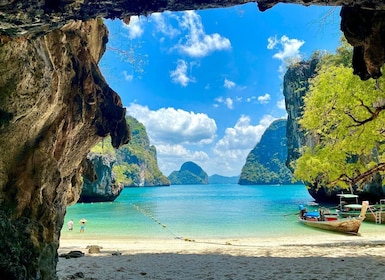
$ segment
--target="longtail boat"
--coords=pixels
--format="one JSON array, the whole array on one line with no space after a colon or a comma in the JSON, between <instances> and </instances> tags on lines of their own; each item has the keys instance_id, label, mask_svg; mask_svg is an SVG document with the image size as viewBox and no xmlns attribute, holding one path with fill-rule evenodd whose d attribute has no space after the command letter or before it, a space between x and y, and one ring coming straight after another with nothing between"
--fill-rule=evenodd
<instances>
[{"instance_id":1,"label":"longtail boat","mask_svg":"<svg viewBox=\"0 0 385 280\"><path fill-rule=\"evenodd\" d=\"M361 213L362 204L358 204L358 195L348 194L337 194L340 198L340 203L338 206L338 214L341 218L354 217L359 216ZM379 203L380 204L368 205L366 215L365 222L371 222L379 224L385 223L385 199L381 199ZM349 201L349 199L355 199L355 202Z\"/></svg>"},{"instance_id":2,"label":"longtail boat","mask_svg":"<svg viewBox=\"0 0 385 280\"><path fill-rule=\"evenodd\" d=\"M316 212L304 212L304 209L300 209L300 213L299 222L311 227L337 232L349 234L357 234L362 223L365 218L367 209L369 204L366 200L362 204L360 215L356 217L351 217L339 219L337 215L330 214L330 215L322 213L322 211Z\"/></svg>"}]
</instances>

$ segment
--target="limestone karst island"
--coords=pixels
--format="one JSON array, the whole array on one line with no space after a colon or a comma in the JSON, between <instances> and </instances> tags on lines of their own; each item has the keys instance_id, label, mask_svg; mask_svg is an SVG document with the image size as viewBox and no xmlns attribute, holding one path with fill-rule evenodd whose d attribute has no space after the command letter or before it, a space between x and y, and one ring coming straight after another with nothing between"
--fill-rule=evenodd
<instances>
[{"instance_id":1,"label":"limestone karst island","mask_svg":"<svg viewBox=\"0 0 385 280\"><path fill-rule=\"evenodd\" d=\"M283 82L287 119L275 123L270 128L279 131L272 139L287 142L277 148L268 160L264 160L259 152L266 143L266 134L251 153L239 178L238 184L210 185L210 176L188 159L174 175L162 174L157 165L155 148L144 138L143 153L138 154L133 132L143 133L143 127L128 116L120 96L106 81L98 65L106 49L110 34L103 22L107 19L119 19L129 25L131 16L146 15L158 12L217 9L253 2L248 0L158 1L129 0L109 1L83 0L63 1L32 1L10 0L0 2L0 272L1 279L245 279L299 279L306 273L304 278L341 279L358 276L380 280L384 274L383 245L366 237L358 241L352 236L325 236L317 239L343 246L315 246L309 234L299 240L292 238L294 249L271 239L266 243L257 240L257 228L268 230L278 219L284 226L264 233L272 239L279 231L289 235L299 229L295 197L326 200L341 190L332 188L339 184L352 191L358 186L366 186L370 191L357 190L358 194L371 202L382 192L383 170L381 111L384 107L383 100L374 94L360 94L374 90L383 91L382 68L385 61L384 48L385 2L378 0L285 0L260 0L255 3L259 14L285 4L328 6L340 7L340 30L349 50L334 56L315 56L308 61L298 62L288 68L285 78L297 75L292 83ZM332 118L303 96L308 90L326 96L327 82L336 82L332 88L339 89L338 85L356 86L348 89L356 94L357 106L341 107L350 96L338 101L344 90L322 106L335 113ZM270 188L260 188L267 200L255 201L256 189L252 187L262 176L249 173L257 169L271 180ZM132 226L138 217L145 218L136 230L135 241L122 239L118 234L129 231L123 224L129 220ZM93 149L108 139L113 151L106 157L100 157ZM183 189L176 185L182 176L200 181L199 187ZM339 148L328 164L321 160L327 149L310 149L314 147L330 148L330 143ZM99 200L100 196L114 202L86 204L77 203L80 198ZM299 177L309 190L296 185L282 192L279 184L296 183ZM326 121L321 124L301 109L304 101L315 115ZM146 185L163 186L175 191L165 200L163 188L138 188ZM119 231L108 231L104 224L115 218ZM142 235L141 226L156 236L151 243ZM196 196L202 204L191 204L193 191L207 191ZM226 230L226 240L219 238L217 222ZM363 143L346 136L365 137L366 147L358 146ZM275 211L270 202L282 206L286 214ZM128 207L121 211L119 199L126 199ZM111 242L100 244L103 240L98 234L111 237ZM67 228L67 219L74 219L74 229ZM113 166L125 157L132 162ZM347 242L362 242L351 250ZM325 74L310 82L314 72ZM336 165L346 167L343 174L337 172ZM107 212L105 205L113 205L115 212ZM274 213L263 221L257 219L268 213ZM246 233L241 239L235 238L239 232ZM67 251L60 259L58 249ZM370 127L354 134L367 123ZM83 206L82 211L75 213L74 208ZM205 230L200 229L199 222L205 223ZM275 244L268 249L261 244ZM232 213L229 221L224 213ZM94 220L82 216L94 215ZM349 144L340 143L341 137ZM88 222L78 223L83 217ZM358 107L366 112L354 111ZM284 166L281 160L287 155ZM358 129L346 131L345 127ZM373 228L365 225L370 233Z\"/></svg>"}]
</instances>

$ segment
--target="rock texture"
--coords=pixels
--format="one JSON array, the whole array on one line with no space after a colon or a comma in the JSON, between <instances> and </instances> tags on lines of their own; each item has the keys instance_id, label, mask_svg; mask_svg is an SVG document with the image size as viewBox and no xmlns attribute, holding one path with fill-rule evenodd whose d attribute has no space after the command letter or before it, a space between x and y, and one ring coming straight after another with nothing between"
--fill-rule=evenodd
<instances>
[{"instance_id":1,"label":"rock texture","mask_svg":"<svg viewBox=\"0 0 385 280\"><path fill-rule=\"evenodd\" d=\"M316 68L319 61L318 59L313 59L308 61L303 61L294 66L288 68L284 76L283 87L283 93L285 100L286 111L288 115L287 122L287 130L286 134L288 154L287 156L286 165L290 168L290 163L297 159L300 155L299 149L304 146L312 145L313 141L312 137L307 137L298 124L297 120L302 117L302 109L304 105L303 99L309 89L309 79L313 77L316 73Z\"/></svg>"},{"instance_id":2,"label":"rock texture","mask_svg":"<svg viewBox=\"0 0 385 280\"><path fill-rule=\"evenodd\" d=\"M114 148L128 141L129 133L124 117L125 113L117 94L108 87L98 69L97 62L104 49L107 39L106 30L98 20L87 21L99 17L120 18L128 22L130 15L147 14L157 11L199 9L229 6L249 2L244 0L160 1L126 0L109 1L89 0L48 0L44 1L4 0L0 2L0 187L0 231L2 235L0 242L0 276L5 279L55 279L56 253L66 205L77 201L80 193L80 182L83 160L89 149L103 137L111 134ZM382 13L385 9L385 2L381 0L259 0L258 5L262 12L280 2L304 4L333 5L354 7L355 10L342 9L342 28L350 43L355 46L354 70L363 79L378 77L381 73L379 67L383 62L384 51Z\"/></svg>"},{"instance_id":3,"label":"rock texture","mask_svg":"<svg viewBox=\"0 0 385 280\"><path fill-rule=\"evenodd\" d=\"M129 130L125 120L125 111L122 107L119 96L109 88L98 69L97 63L103 53L107 39L107 29L97 19L85 23L75 22L32 41L24 38L11 40L3 37L0 46L0 173L0 231L2 235L0 242L0 273L4 279L55 279L55 271L60 234L67 205L76 202L80 196L81 184L82 162L90 148L108 134L112 136L112 144L116 147L129 141Z\"/></svg>"},{"instance_id":4,"label":"rock texture","mask_svg":"<svg viewBox=\"0 0 385 280\"><path fill-rule=\"evenodd\" d=\"M157 1L127 0L110 1L88 0L71 0L67 1L55 0L39 1L11 0L0 1L0 32L5 35L15 37L19 36L36 37L63 26L71 20L80 20L84 21L98 17L111 18L120 18L128 22L131 15L146 14L168 10L174 10L204 9L237 5L256 1L250 0L231 0L171 1L167 0ZM350 1L338 0L258 0L259 10L264 11L279 3L293 3L307 5L342 6L341 16L342 20L341 28L348 40L355 48L354 71L361 79L378 78L381 74L381 67L384 62L384 56L385 45L382 39L384 34L384 24L385 2L381 0L354 0Z\"/></svg>"},{"instance_id":5,"label":"rock texture","mask_svg":"<svg viewBox=\"0 0 385 280\"><path fill-rule=\"evenodd\" d=\"M114 201L120 194L124 187L122 183L117 182L115 176L112 172L112 167L115 162L116 161L107 155L96 154L94 153L89 153L87 156L87 161L89 161L89 165L91 165L95 171L96 176L92 176L91 178L83 173L83 184L82 191L78 203L84 202L86 203L95 202Z\"/></svg>"}]
</instances>

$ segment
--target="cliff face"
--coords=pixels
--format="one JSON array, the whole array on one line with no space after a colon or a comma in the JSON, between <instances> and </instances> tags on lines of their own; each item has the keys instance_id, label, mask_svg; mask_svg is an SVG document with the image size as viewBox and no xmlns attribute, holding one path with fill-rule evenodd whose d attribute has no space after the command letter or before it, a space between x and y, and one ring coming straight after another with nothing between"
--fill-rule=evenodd
<instances>
[{"instance_id":1,"label":"cliff face","mask_svg":"<svg viewBox=\"0 0 385 280\"><path fill-rule=\"evenodd\" d=\"M314 146L320 142L314 135L306 134L300 127L297 121L302 115L303 109L303 97L307 94L309 87L309 79L316 75L315 71L318 62L317 58L309 61L300 63L288 69L284 77L284 84L283 91L285 98L286 108L288 115L287 133L288 145L288 151L287 164L289 167L291 162L296 160L300 156L299 149L304 146ZM368 183L367 182L361 191L354 187L355 194L358 194L362 200L368 200L372 203L375 203L385 196L385 187L383 184L383 179L379 174L375 174ZM336 187L331 189L312 184L312 182L307 182L308 190L311 196L318 202L337 203L339 202L336 194L347 191Z\"/></svg>"},{"instance_id":2,"label":"cliff face","mask_svg":"<svg viewBox=\"0 0 385 280\"><path fill-rule=\"evenodd\" d=\"M121 146L119 149L114 149L110 144L105 141L98 143L99 144L91 149L92 153L105 157L113 159L114 163L110 168L116 178L116 181L126 187L151 186L166 186L170 185L169 180L162 173L159 169L157 161L156 148L152 145L151 145L144 125L136 120L135 118L128 116L126 120L130 127L131 135L131 140L129 144Z\"/></svg>"},{"instance_id":3,"label":"cliff face","mask_svg":"<svg viewBox=\"0 0 385 280\"><path fill-rule=\"evenodd\" d=\"M270 184L291 184L292 175L289 169L285 165L285 161L287 157L286 120L275 120L266 130L262 136L260 141L249 154L247 157L246 162L242 169L238 184L243 185Z\"/></svg>"},{"instance_id":4,"label":"cliff face","mask_svg":"<svg viewBox=\"0 0 385 280\"><path fill-rule=\"evenodd\" d=\"M0 275L5 279L55 279L58 243L66 205L77 201L80 193L81 164L89 149L110 133L114 148L128 141L129 133L124 117L125 113L118 96L106 84L97 67L97 62L105 47L107 37L105 28L97 20L85 21L99 17L120 18L128 22L130 15L146 14L158 11L199 9L230 6L247 2L242 0L164 1L123 0L111 1L82 0L60 1L38 1L10 0L0 2L0 196L0 230L2 234L0 241ZM289 0L284 2L288 3L348 6L341 11L342 28L350 43L355 47L354 70L363 79L370 77L377 78L381 73L379 68L384 62L384 44L383 35L385 2L380 0L353 0L348 3L342 0ZM261 0L257 2L261 12L282 1Z\"/></svg>"},{"instance_id":5,"label":"cliff face","mask_svg":"<svg viewBox=\"0 0 385 280\"><path fill-rule=\"evenodd\" d=\"M183 163L179 171L173 171L168 177L172 185L177 185L198 184L208 184L208 176L206 172L199 166L196 164L192 162L187 162Z\"/></svg>"},{"instance_id":6,"label":"cliff face","mask_svg":"<svg viewBox=\"0 0 385 280\"><path fill-rule=\"evenodd\" d=\"M95 202L114 201L119 195L123 189L124 185L116 181L115 174L112 173L112 167L115 162L115 160L107 155L103 155L92 153L87 154L87 160L94 170L96 176L92 176L91 178L83 173L83 182L82 191L78 202L84 202L88 203L91 202Z\"/></svg>"},{"instance_id":7,"label":"cliff face","mask_svg":"<svg viewBox=\"0 0 385 280\"><path fill-rule=\"evenodd\" d=\"M301 62L294 66L290 67L284 75L283 88L283 94L284 94L286 110L288 115L287 122L287 132L286 132L288 156L287 157L286 165L290 168L290 163L295 160L300 156L299 149L304 146L308 146L313 145L313 139L305 136L305 134L301 129L297 121L302 115L302 109L304 104L303 99L309 88L309 84L308 80L315 75L316 67L318 63L318 59L313 59L306 62Z\"/></svg>"},{"instance_id":8,"label":"cliff face","mask_svg":"<svg viewBox=\"0 0 385 280\"><path fill-rule=\"evenodd\" d=\"M75 22L33 41L20 38L16 40L3 40L0 46L0 115L1 119L0 126L0 229L2 236L0 243L0 270L5 279L54 279L60 233L67 205L76 202L80 196L81 184L82 162L90 148L107 135L111 134L115 148L129 140L129 131L125 119L125 109L122 108L119 96L106 84L97 67L97 63L104 50L107 39L107 31L100 21L94 20L86 23ZM88 44L89 41L97 41L96 45Z\"/></svg>"}]
</instances>

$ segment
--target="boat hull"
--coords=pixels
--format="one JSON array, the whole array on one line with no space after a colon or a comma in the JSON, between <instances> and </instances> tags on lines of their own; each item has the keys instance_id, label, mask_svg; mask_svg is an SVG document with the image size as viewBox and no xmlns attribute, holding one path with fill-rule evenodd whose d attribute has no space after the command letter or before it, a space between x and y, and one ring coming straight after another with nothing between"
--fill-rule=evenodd
<instances>
[{"instance_id":1,"label":"boat hull","mask_svg":"<svg viewBox=\"0 0 385 280\"><path fill-rule=\"evenodd\" d=\"M326 221L317 221L301 219L300 217L299 221L304 224L308 226L320 229L337 232L351 234L357 234L362 223L363 219L359 218L348 218L340 220Z\"/></svg>"}]
</instances>

